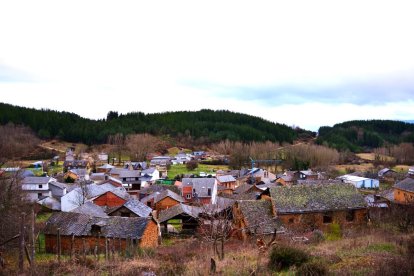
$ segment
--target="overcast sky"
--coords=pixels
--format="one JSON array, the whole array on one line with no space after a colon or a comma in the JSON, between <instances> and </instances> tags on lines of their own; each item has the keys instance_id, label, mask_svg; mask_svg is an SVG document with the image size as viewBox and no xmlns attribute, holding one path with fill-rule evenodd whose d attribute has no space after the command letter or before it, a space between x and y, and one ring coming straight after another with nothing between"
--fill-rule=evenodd
<instances>
[{"instance_id":1,"label":"overcast sky","mask_svg":"<svg viewBox=\"0 0 414 276\"><path fill-rule=\"evenodd\" d=\"M122 112L141 111L147 113L178 110L225 109L260 116L273 121L315 130L322 125L330 125L352 119L391 119L414 120L414 2L405 1L209 1L0 1L0 101L23 106L69 111L91 118L104 118L110 109Z\"/></svg>"}]
</instances>

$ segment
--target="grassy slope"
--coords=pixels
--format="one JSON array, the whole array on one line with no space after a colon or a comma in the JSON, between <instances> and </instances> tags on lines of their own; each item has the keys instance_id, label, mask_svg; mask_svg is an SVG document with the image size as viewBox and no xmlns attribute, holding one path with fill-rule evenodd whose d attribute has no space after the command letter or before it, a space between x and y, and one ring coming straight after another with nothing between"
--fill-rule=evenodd
<instances>
[{"instance_id":1,"label":"grassy slope","mask_svg":"<svg viewBox=\"0 0 414 276\"><path fill-rule=\"evenodd\" d=\"M211 165L199 164L197 169L191 171L187 170L187 169L185 165L172 165L169 171L168 172L168 177L171 179L175 177L176 175L187 174L199 174L200 172L204 172L207 174L215 174L217 170L227 170L229 166L221 165Z\"/></svg>"}]
</instances>

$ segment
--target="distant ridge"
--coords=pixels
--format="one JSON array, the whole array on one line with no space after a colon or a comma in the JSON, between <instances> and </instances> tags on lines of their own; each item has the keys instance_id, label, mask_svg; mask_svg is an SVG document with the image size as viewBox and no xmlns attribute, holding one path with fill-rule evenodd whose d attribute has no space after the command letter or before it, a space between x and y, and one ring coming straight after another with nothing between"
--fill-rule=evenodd
<instances>
[{"instance_id":1,"label":"distant ridge","mask_svg":"<svg viewBox=\"0 0 414 276\"><path fill-rule=\"evenodd\" d=\"M110 111L106 119L94 120L83 118L73 113L48 110L40 110L10 105L11 104L0 103L0 124L4 125L8 123L21 124L31 127L41 138L58 138L71 142L80 142L90 145L96 143L105 143L109 135L120 133L127 135L133 133L148 133L156 135L175 137L189 137L202 143L210 143L228 139L234 141L241 141L245 142L260 141L286 142L291 143L299 136L313 135L311 131L299 130L294 130L286 125L271 122L258 117L222 110L217 111L205 109L198 111L185 111L145 114L141 112L137 112L119 115L117 111Z\"/></svg>"},{"instance_id":2,"label":"distant ridge","mask_svg":"<svg viewBox=\"0 0 414 276\"><path fill-rule=\"evenodd\" d=\"M354 152L358 152L369 149L380 147L386 143L393 144L399 144L404 142L413 143L414 141L414 121L380 120L355 120L337 124L332 127L321 127L319 130L319 135L317 141L320 144L327 144L331 147L341 150L349 150Z\"/></svg>"}]
</instances>

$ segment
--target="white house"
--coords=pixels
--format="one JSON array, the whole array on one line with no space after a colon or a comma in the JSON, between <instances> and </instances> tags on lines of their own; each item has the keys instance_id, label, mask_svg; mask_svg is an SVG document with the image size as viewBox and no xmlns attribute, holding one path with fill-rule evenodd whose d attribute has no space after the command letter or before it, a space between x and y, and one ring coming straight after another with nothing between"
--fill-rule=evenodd
<instances>
[{"instance_id":1,"label":"white house","mask_svg":"<svg viewBox=\"0 0 414 276\"><path fill-rule=\"evenodd\" d=\"M140 181L141 185L141 187L146 187L153 183L157 180L160 179L160 172L155 168L154 167L141 171Z\"/></svg>"},{"instance_id":2,"label":"white house","mask_svg":"<svg viewBox=\"0 0 414 276\"><path fill-rule=\"evenodd\" d=\"M186 164L188 162L192 160L193 156L189 155L191 154L180 153L176 155L172 161L171 161L173 165L180 164Z\"/></svg>"},{"instance_id":3,"label":"white house","mask_svg":"<svg viewBox=\"0 0 414 276\"><path fill-rule=\"evenodd\" d=\"M379 180L362 177L351 175L345 175L337 177L342 181L342 182L352 184L357 188L361 188L370 189L379 188Z\"/></svg>"},{"instance_id":4,"label":"white house","mask_svg":"<svg viewBox=\"0 0 414 276\"><path fill-rule=\"evenodd\" d=\"M51 177L36 177L30 176L32 177L27 177L23 178L22 183L22 189L25 194L27 199L32 202L38 201L40 199L51 196L51 191L49 185L50 182L56 182L56 179L55 179Z\"/></svg>"}]
</instances>

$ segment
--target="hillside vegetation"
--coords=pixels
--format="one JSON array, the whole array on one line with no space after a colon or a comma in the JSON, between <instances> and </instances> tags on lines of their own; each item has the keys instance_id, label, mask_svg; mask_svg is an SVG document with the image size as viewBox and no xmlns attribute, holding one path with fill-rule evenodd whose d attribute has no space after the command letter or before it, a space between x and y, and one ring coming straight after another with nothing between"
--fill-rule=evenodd
<instances>
[{"instance_id":1,"label":"hillside vegetation","mask_svg":"<svg viewBox=\"0 0 414 276\"><path fill-rule=\"evenodd\" d=\"M356 121L350 121L334 125L333 127L324 126L319 129L319 136L316 143L324 144L339 150L349 150L353 152L361 152L367 149L379 148L386 144L414 143L414 124L412 124L400 121L386 120L358 120Z\"/></svg>"},{"instance_id":2,"label":"hillside vegetation","mask_svg":"<svg viewBox=\"0 0 414 276\"><path fill-rule=\"evenodd\" d=\"M0 103L0 125L11 123L25 125L31 128L41 139L58 138L70 142L80 142L88 145L105 143L110 135L121 133L125 135L135 133L147 133L158 136L165 135L172 137L189 137L202 143L210 143L225 140L249 142L254 141L293 142L298 136L309 135L310 132L299 129L295 130L285 125L271 122L258 117L227 111L215 111L211 110L168 112L163 113L145 114L141 112L122 114L113 111L109 112L107 118L99 120L94 120L83 118L76 114L49 110L39 110Z\"/></svg>"}]
</instances>

